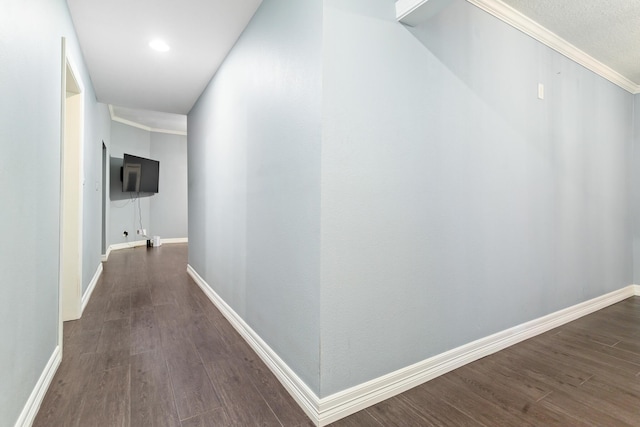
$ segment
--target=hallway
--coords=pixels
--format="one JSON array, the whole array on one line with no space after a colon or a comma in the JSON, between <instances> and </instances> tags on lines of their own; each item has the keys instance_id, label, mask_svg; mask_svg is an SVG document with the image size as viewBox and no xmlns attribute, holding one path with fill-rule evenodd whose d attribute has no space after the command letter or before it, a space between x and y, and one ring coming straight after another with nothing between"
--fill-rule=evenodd
<instances>
[{"instance_id":1,"label":"hallway","mask_svg":"<svg viewBox=\"0 0 640 427\"><path fill-rule=\"evenodd\" d=\"M186 273L187 244L173 244L153 249L139 248L112 252L81 320L64 323L64 357L33 426L79 426L84 427L143 426L192 427L239 425L290 426L311 426L311 422L266 367L218 311Z\"/></svg>"},{"instance_id":2,"label":"hallway","mask_svg":"<svg viewBox=\"0 0 640 427\"><path fill-rule=\"evenodd\" d=\"M63 360L44 400L35 422L34 427L103 427L126 426L206 427L219 426L313 426L311 422L272 374L186 273L187 244L175 244L153 249L140 248L113 252L81 320L64 324L65 347ZM342 427L376 426L527 425L637 425L640 421L640 325L640 297L633 297L479 360L352 415L333 424Z\"/></svg>"}]
</instances>

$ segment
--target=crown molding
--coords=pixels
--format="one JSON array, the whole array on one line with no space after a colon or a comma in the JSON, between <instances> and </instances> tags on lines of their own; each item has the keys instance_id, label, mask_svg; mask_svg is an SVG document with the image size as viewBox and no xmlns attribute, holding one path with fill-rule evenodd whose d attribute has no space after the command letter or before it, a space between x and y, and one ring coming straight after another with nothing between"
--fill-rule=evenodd
<instances>
[{"instance_id":1,"label":"crown molding","mask_svg":"<svg viewBox=\"0 0 640 427\"><path fill-rule=\"evenodd\" d=\"M541 25L499 0L466 0L470 3L547 46L634 95L640 93L640 86L618 72L594 58ZM435 3L433 7L437 9L437 3L442 0L398 0L396 4L397 20L410 25L416 25L429 1Z\"/></svg>"},{"instance_id":2,"label":"crown molding","mask_svg":"<svg viewBox=\"0 0 640 427\"><path fill-rule=\"evenodd\" d=\"M154 128L144 125L140 123L125 119L120 117L115 114L113 109L113 105L108 104L110 115L112 121L120 123L141 129L150 132L170 134L176 135L187 136L187 132L181 131L162 129L158 128Z\"/></svg>"}]
</instances>

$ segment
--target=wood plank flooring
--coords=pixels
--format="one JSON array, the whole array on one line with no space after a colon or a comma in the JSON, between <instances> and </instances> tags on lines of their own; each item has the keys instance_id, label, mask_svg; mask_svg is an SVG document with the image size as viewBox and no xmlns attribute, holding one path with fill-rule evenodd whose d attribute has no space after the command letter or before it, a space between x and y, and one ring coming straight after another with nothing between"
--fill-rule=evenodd
<instances>
[{"instance_id":1,"label":"wood plank flooring","mask_svg":"<svg viewBox=\"0 0 640 427\"><path fill-rule=\"evenodd\" d=\"M139 248L112 252L82 319L64 324L64 357L36 418L34 426L95 427L127 426L198 427L223 426L312 426L310 421L267 368L186 274L187 246L179 244L150 249ZM640 297L634 297L468 365L334 423L335 427L362 426L609 426L640 425Z\"/></svg>"},{"instance_id":2,"label":"wood plank flooring","mask_svg":"<svg viewBox=\"0 0 640 427\"><path fill-rule=\"evenodd\" d=\"M186 273L187 245L177 244L152 249L140 248L118 251L111 254L81 320L64 323L64 342L63 361L48 391L33 426L105 427L118 426L206 427L211 426L312 426L311 422L261 361L229 324Z\"/></svg>"},{"instance_id":3,"label":"wood plank flooring","mask_svg":"<svg viewBox=\"0 0 640 427\"><path fill-rule=\"evenodd\" d=\"M337 422L334 426L545 426L640 426L640 297L633 297L626 300L465 366Z\"/></svg>"}]
</instances>

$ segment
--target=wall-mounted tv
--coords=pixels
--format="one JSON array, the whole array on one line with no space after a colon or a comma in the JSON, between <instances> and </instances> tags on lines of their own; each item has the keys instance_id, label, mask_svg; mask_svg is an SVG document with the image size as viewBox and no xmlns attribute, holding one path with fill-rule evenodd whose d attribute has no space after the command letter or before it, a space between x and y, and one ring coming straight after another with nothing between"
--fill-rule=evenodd
<instances>
[{"instance_id":1,"label":"wall-mounted tv","mask_svg":"<svg viewBox=\"0 0 640 427\"><path fill-rule=\"evenodd\" d=\"M124 153L122 173L122 192L158 193L159 181L159 161L136 156Z\"/></svg>"}]
</instances>

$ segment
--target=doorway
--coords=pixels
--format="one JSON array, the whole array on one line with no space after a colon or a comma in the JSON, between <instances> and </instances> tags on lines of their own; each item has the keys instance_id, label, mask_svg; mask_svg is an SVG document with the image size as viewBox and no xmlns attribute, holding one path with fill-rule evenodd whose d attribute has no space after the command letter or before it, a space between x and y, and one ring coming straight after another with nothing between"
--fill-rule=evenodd
<instances>
[{"instance_id":1,"label":"doorway","mask_svg":"<svg viewBox=\"0 0 640 427\"><path fill-rule=\"evenodd\" d=\"M103 257L103 261L106 261L107 253L107 217L108 177L109 159L106 145L103 140L102 145L102 222L101 253Z\"/></svg>"},{"instance_id":2,"label":"doorway","mask_svg":"<svg viewBox=\"0 0 640 427\"><path fill-rule=\"evenodd\" d=\"M66 54L65 42L63 38L62 47L63 53L61 119L61 227L60 291L61 321L80 319L81 314L82 268L82 196L82 173L83 104L82 87Z\"/></svg>"}]
</instances>

